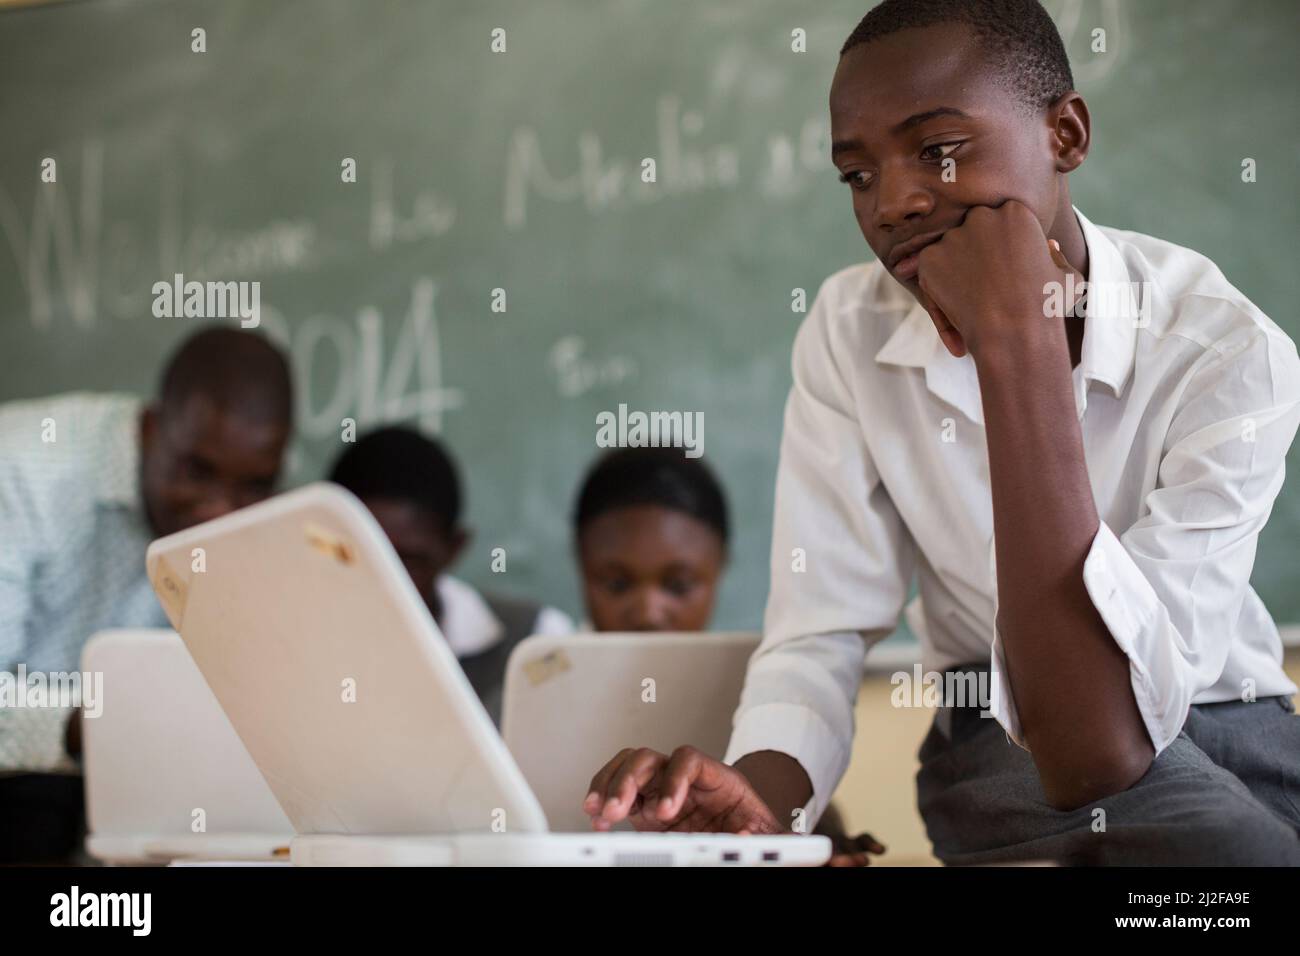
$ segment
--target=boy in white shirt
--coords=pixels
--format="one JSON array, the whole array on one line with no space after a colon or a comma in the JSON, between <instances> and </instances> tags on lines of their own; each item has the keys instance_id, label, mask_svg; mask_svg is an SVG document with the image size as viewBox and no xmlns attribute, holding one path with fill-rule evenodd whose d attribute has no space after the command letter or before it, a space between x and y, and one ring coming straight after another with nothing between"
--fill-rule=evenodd
<instances>
[{"instance_id":1,"label":"boy in white shirt","mask_svg":"<svg viewBox=\"0 0 1300 956\"><path fill-rule=\"evenodd\" d=\"M1095 227L1071 206L1067 177L1089 153L1090 119L1053 24L1036 0L887 0L867 15L845 44L831 90L832 157L851 193L856 220L879 262L846 270L826 281L795 345L777 491L771 587L763 644L752 660L725 763L684 748L670 755L624 750L595 776L586 805L598 829L630 816L640 828L778 832L815 821L849 762L854 702L866 648L894 629L914 574L920 587L922 665L985 690L978 701L946 700L922 749L917 798L937 855L950 864L1046 859L1067 863L1300 863L1300 735L1276 626L1249 584L1257 539L1283 481L1285 456L1300 421L1300 364L1292 341L1199 254L1143 235ZM794 571L793 550L806 552L806 573Z\"/></svg>"},{"instance_id":2,"label":"boy in white shirt","mask_svg":"<svg viewBox=\"0 0 1300 956\"><path fill-rule=\"evenodd\" d=\"M469 531L461 524L462 494L456 467L440 443L409 428L391 425L366 434L341 454L328 477L360 498L382 527L493 721L499 724L506 662L515 645L532 634L564 634L573 631L571 620L561 611L524 600L482 593L448 573L469 541Z\"/></svg>"}]
</instances>

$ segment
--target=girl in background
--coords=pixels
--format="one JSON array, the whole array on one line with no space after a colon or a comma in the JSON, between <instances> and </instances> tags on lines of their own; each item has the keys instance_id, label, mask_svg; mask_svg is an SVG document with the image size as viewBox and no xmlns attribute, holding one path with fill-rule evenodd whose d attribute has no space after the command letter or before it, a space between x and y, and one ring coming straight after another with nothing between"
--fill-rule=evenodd
<instances>
[{"instance_id":1,"label":"girl in background","mask_svg":"<svg viewBox=\"0 0 1300 956\"><path fill-rule=\"evenodd\" d=\"M617 450L599 459L586 476L578 497L575 513L576 546L590 628L597 631L706 631L727 557L729 529L726 501L721 486L700 459L687 459L679 448L630 448Z\"/></svg>"},{"instance_id":2,"label":"girl in background","mask_svg":"<svg viewBox=\"0 0 1300 956\"><path fill-rule=\"evenodd\" d=\"M724 491L710 469L699 459L686 458L681 448L619 448L599 459L587 474L579 492L574 515L576 548L590 629L598 632L707 631L727 558L729 535L728 513ZM866 866L871 853L881 854L885 849L867 834L849 838L836 807L827 806L814 832L831 837L836 849L831 866Z\"/></svg>"}]
</instances>

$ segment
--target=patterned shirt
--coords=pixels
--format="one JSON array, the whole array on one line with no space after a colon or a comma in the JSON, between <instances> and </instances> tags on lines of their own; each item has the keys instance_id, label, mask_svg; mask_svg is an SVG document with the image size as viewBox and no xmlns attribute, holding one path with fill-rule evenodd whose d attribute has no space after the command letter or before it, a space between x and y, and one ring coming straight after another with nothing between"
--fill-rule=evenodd
<instances>
[{"instance_id":1,"label":"patterned shirt","mask_svg":"<svg viewBox=\"0 0 1300 956\"><path fill-rule=\"evenodd\" d=\"M106 627L167 626L167 621L147 580L144 555L152 534L145 517L140 486L139 400L131 396L76 393L0 405L0 671L15 673L20 664L31 674L77 671L82 647L93 633ZM0 772L72 769L62 747L68 707L17 707L0 700Z\"/></svg>"}]
</instances>

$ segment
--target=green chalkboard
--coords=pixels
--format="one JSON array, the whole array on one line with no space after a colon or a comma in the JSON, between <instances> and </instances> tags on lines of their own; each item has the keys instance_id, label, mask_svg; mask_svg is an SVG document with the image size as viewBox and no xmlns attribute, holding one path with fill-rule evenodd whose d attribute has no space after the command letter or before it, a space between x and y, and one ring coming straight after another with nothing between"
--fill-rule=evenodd
<instances>
[{"instance_id":1,"label":"green chalkboard","mask_svg":"<svg viewBox=\"0 0 1300 956\"><path fill-rule=\"evenodd\" d=\"M619 406L704 412L706 455L729 489L737 531L717 626L756 627L765 597L774 474L796 314L790 298L847 264L870 258L827 157L826 93L840 44L869 4L858 0L800 3L769 0L527 0L483 3L316 0L85 0L0 12L0 400L82 388L151 392L161 361L189 326L152 315L152 283L172 278L260 280L263 326L292 346L303 416L290 480L317 478L338 449L342 420L410 419L444 435L465 466L475 542L459 571L470 580L580 610L567 521L574 486L596 451L596 414ZM1198 249L1295 336L1298 165L1295 48L1300 22L1293 0L1050 0L1095 120L1095 151L1072 185L1076 201L1095 222L1146 231ZM1290 482L1261 544L1255 584L1279 618L1300 622L1300 484ZM493 547L508 553L505 579L488 568ZM641 183L642 158L656 158L657 183ZM40 182L44 158L56 159L57 183ZM1257 161L1257 182L1242 183L1242 158ZM357 182L342 182L343 159L356 160ZM794 29L806 30L807 52L791 51ZM1106 52L1092 52L1094 29L1105 29ZM493 29L505 29L505 52L492 51ZM505 289L505 312L493 311L493 289ZM192 50L200 27L206 52Z\"/></svg>"}]
</instances>

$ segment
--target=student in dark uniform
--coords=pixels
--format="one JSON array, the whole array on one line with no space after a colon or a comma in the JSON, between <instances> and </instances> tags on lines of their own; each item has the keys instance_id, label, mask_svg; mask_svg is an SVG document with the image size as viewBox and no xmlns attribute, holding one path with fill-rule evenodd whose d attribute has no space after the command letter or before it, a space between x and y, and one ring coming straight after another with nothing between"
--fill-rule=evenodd
<instances>
[{"instance_id":1,"label":"student in dark uniform","mask_svg":"<svg viewBox=\"0 0 1300 956\"><path fill-rule=\"evenodd\" d=\"M409 428L393 426L372 431L347 448L335 462L328 479L351 491L366 505L387 535L491 717L499 725L505 665L512 648L528 635L569 633L573 623L561 611L524 600L486 594L448 573L467 545L471 533L461 524L462 490L456 467L442 444Z\"/></svg>"}]
</instances>

